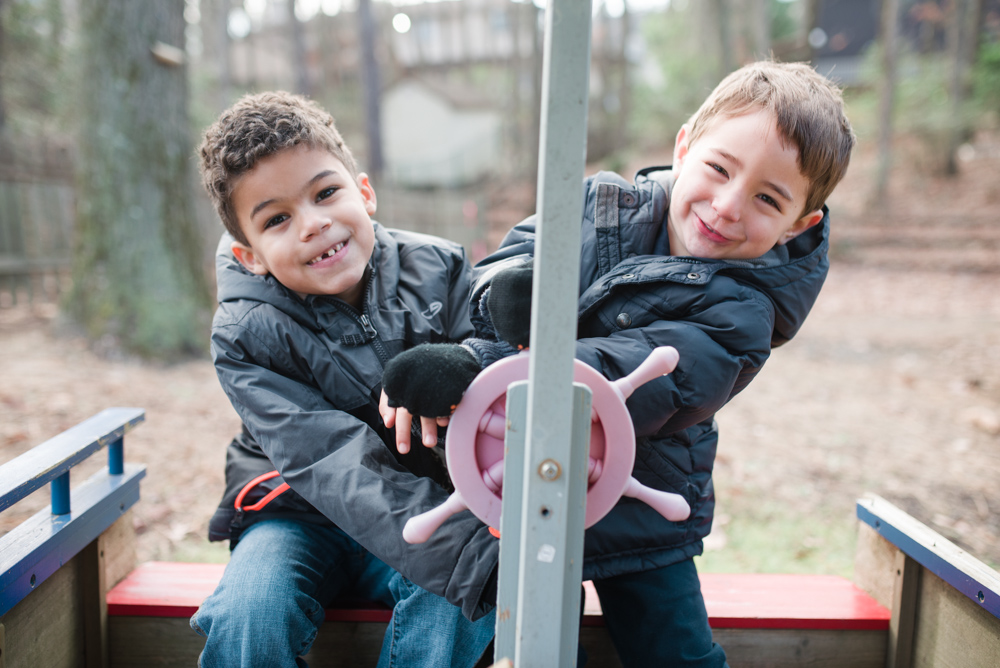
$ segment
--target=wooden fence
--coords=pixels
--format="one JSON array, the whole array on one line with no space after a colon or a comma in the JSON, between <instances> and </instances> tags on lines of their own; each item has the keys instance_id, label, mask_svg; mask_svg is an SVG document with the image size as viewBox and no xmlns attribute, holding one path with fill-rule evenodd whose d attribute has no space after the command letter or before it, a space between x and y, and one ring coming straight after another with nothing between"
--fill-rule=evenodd
<instances>
[{"instance_id":1,"label":"wooden fence","mask_svg":"<svg viewBox=\"0 0 1000 668\"><path fill-rule=\"evenodd\" d=\"M68 276L71 262L74 212L73 161L72 147L67 141L50 139L23 139L0 136L0 307L9 307L24 301L50 300L56 297Z\"/></svg>"},{"instance_id":2,"label":"wooden fence","mask_svg":"<svg viewBox=\"0 0 1000 668\"><path fill-rule=\"evenodd\" d=\"M74 240L75 194L73 179L74 152L70 143L64 140L24 140L0 136L0 308L38 301L53 301L62 292L70 278ZM465 246L471 260L476 261L495 248L506 230L534 211L534 194L530 184L522 182L486 182L453 189L406 189L388 180L377 186L379 208L376 218L385 225L446 237ZM214 253L222 227L201 189L192 194L206 253ZM209 255L205 260L208 267L214 266Z\"/></svg>"}]
</instances>

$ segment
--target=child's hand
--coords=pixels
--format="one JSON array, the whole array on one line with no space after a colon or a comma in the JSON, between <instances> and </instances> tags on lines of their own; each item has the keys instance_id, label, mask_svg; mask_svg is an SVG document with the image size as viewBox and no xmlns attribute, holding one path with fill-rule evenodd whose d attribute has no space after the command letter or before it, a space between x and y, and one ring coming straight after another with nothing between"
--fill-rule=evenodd
<instances>
[{"instance_id":1,"label":"child's hand","mask_svg":"<svg viewBox=\"0 0 1000 668\"><path fill-rule=\"evenodd\" d=\"M379 410L381 417L387 428L396 427L396 448L402 454L409 452L410 446L409 440L411 432L412 415L405 407L390 407L388 397L383 389L380 397ZM425 447L435 447L437 440L437 428L447 426L450 417L426 417L420 416L422 440Z\"/></svg>"},{"instance_id":2,"label":"child's hand","mask_svg":"<svg viewBox=\"0 0 1000 668\"><path fill-rule=\"evenodd\" d=\"M530 343L533 267L532 259L524 263L503 269L492 278L486 301L486 305L497 336L515 348L526 349Z\"/></svg>"},{"instance_id":3,"label":"child's hand","mask_svg":"<svg viewBox=\"0 0 1000 668\"><path fill-rule=\"evenodd\" d=\"M437 428L445 424L480 369L478 361L469 350L457 344L423 344L397 355L386 366L383 378L383 390L379 409L386 427L395 427L397 448L402 453L409 451L410 427L413 415L420 416L422 439L425 446L432 447L436 444Z\"/></svg>"}]
</instances>

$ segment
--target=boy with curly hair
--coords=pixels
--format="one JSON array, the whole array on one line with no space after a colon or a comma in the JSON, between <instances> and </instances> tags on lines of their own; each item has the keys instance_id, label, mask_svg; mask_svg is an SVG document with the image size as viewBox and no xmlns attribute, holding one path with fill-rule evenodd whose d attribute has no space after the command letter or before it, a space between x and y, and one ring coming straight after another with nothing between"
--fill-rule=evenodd
<instances>
[{"instance_id":1,"label":"boy with curly hair","mask_svg":"<svg viewBox=\"0 0 1000 668\"><path fill-rule=\"evenodd\" d=\"M324 618L324 608L339 594L383 601L394 608L378 666L474 666L494 635L493 594L482 591L495 583L496 541L472 515L455 519L436 542L414 547L401 540L402 525L417 506L442 502L449 495L448 480L438 455L429 449L397 455L377 409L383 366L396 354L418 343L462 340L472 333L467 304L471 272L461 246L435 237L385 228L375 221L376 195L368 176L360 172L328 113L306 98L279 92L245 96L207 129L200 150L202 180L226 229L217 253L218 308L212 325L211 348L217 375L244 426L227 451L225 496L210 524L210 539L230 541L231 557L219 586L190 621L193 628L208 638L199 663L206 668L221 666L302 665Z\"/></svg>"}]
</instances>

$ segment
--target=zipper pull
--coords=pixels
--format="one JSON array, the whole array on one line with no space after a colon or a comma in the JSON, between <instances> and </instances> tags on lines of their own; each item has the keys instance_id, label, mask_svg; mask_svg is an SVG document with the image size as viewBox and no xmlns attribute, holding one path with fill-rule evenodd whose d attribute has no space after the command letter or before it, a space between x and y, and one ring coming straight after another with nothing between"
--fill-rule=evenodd
<instances>
[{"instance_id":1,"label":"zipper pull","mask_svg":"<svg viewBox=\"0 0 1000 668\"><path fill-rule=\"evenodd\" d=\"M378 334L378 333L372 324L367 315L362 314L360 319L366 335L369 340L374 339Z\"/></svg>"}]
</instances>

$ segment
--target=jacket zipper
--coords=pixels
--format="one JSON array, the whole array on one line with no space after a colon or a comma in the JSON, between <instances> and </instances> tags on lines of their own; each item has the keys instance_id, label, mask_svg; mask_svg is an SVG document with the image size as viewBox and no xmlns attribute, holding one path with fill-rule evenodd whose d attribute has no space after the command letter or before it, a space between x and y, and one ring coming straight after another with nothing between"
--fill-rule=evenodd
<instances>
[{"instance_id":1,"label":"jacket zipper","mask_svg":"<svg viewBox=\"0 0 1000 668\"><path fill-rule=\"evenodd\" d=\"M372 324L368 316L363 312L360 317L360 321L365 330L367 336L372 337L370 342L379 360L383 369L390 358L379 336L377 331Z\"/></svg>"},{"instance_id":2,"label":"jacket zipper","mask_svg":"<svg viewBox=\"0 0 1000 668\"><path fill-rule=\"evenodd\" d=\"M340 310L351 317L360 324L365 333L365 337L371 345L383 369L390 357L377 331L368 315L368 307L369 299L377 269L373 267L366 286L362 312L360 314L355 308L341 301L335 300L331 302Z\"/></svg>"}]
</instances>

